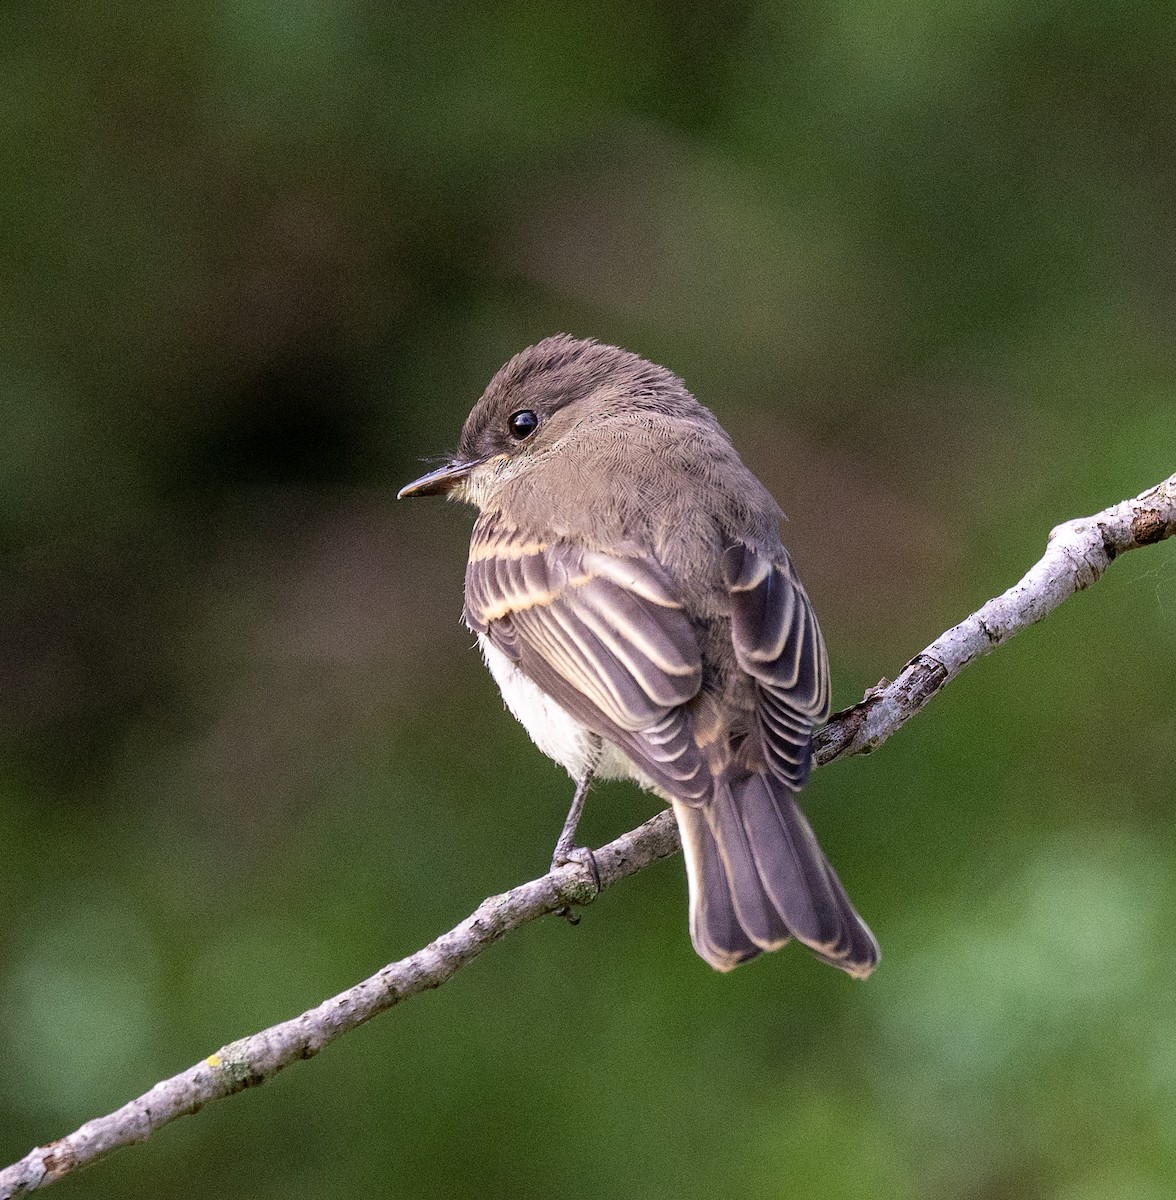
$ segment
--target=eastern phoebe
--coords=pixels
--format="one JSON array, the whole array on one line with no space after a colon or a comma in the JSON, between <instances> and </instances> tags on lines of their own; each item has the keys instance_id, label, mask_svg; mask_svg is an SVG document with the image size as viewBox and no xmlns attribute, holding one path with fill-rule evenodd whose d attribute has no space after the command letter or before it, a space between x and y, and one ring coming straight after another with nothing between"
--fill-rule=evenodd
<instances>
[{"instance_id":1,"label":"eastern phoebe","mask_svg":"<svg viewBox=\"0 0 1176 1200\"><path fill-rule=\"evenodd\" d=\"M465 581L464 620L477 637L507 706L543 752L566 768L578 787L554 862L568 861L585 792L591 778L629 778L672 804L681 834L689 883L691 940L700 956L723 972L795 936L822 960L856 977L867 977L879 960L878 945L846 895L794 798L810 772L812 730L828 718L830 693L826 652L813 610L779 537L781 510L737 454L717 421L671 372L616 347L556 334L519 353L498 372L467 418L453 459L403 488L399 496L447 494L478 506Z\"/></svg>"}]
</instances>

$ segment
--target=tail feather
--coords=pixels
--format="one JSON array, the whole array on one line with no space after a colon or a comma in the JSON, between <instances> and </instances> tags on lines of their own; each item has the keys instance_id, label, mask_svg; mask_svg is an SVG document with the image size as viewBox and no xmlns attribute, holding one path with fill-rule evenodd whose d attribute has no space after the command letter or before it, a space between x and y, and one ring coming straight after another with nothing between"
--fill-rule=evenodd
<instances>
[{"instance_id":1,"label":"tail feather","mask_svg":"<svg viewBox=\"0 0 1176 1200\"><path fill-rule=\"evenodd\" d=\"M764 849L759 844L765 835L763 830L747 820L743 805L732 801L732 792L721 785L704 810L725 870L730 896L740 925L748 937L763 950L774 950L786 943L792 931L782 916L786 910L773 896L764 883L757 859ZM773 852L778 853L781 840L778 830L773 837Z\"/></svg>"},{"instance_id":2,"label":"tail feather","mask_svg":"<svg viewBox=\"0 0 1176 1200\"><path fill-rule=\"evenodd\" d=\"M878 964L881 956L878 944L872 933L859 916L850 901L834 869L826 859L826 865L832 880L835 897L843 915L842 934L833 952L826 954L813 950L817 957L830 965L840 968L856 978L867 978Z\"/></svg>"},{"instance_id":3,"label":"tail feather","mask_svg":"<svg viewBox=\"0 0 1176 1200\"><path fill-rule=\"evenodd\" d=\"M716 842L702 810L695 806L675 801L674 808L684 850L690 898L690 933L697 953L716 970L725 972L761 953L761 948L746 935L735 911L727 876Z\"/></svg>"},{"instance_id":4,"label":"tail feather","mask_svg":"<svg viewBox=\"0 0 1176 1200\"><path fill-rule=\"evenodd\" d=\"M720 785L703 809L674 804L686 852L691 898L691 933L697 952L719 970L728 970L762 950L776 949L792 936L809 947L819 959L862 979L871 973L881 957L875 939L853 907L787 785L769 774L755 774Z\"/></svg>"},{"instance_id":5,"label":"tail feather","mask_svg":"<svg viewBox=\"0 0 1176 1200\"><path fill-rule=\"evenodd\" d=\"M830 881L828 865L805 818L789 791L768 775L752 775L731 786L730 799L720 798L715 807L732 811L731 823L741 825L751 846L763 892L797 938L814 949L827 950L835 946L842 931L843 919ZM757 891L753 880L747 891Z\"/></svg>"}]
</instances>

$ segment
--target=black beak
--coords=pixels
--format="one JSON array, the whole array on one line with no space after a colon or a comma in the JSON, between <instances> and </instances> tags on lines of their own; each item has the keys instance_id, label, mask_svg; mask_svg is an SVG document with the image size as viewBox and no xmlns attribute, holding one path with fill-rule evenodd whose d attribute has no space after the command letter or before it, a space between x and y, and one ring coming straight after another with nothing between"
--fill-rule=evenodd
<instances>
[{"instance_id":1,"label":"black beak","mask_svg":"<svg viewBox=\"0 0 1176 1200\"><path fill-rule=\"evenodd\" d=\"M455 488L471 471L485 460L480 459L469 462L453 462L429 472L400 489L397 495L398 499L414 496L433 495L443 495Z\"/></svg>"}]
</instances>

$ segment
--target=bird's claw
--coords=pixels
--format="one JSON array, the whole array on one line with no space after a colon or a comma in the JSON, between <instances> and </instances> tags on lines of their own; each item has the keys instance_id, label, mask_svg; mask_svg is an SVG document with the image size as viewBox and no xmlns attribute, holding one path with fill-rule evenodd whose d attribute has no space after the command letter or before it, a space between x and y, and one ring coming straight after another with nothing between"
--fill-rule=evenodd
<instances>
[{"instance_id":1,"label":"bird's claw","mask_svg":"<svg viewBox=\"0 0 1176 1200\"><path fill-rule=\"evenodd\" d=\"M565 848L558 846L552 859L550 870L554 871L568 865L575 864L585 867L590 871L597 896L602 890L602 881L598 865L593 851L586 847L575 847ZM569 924L574 926L580 923L580 916L569 905L556 911L556 915L563 917Z\"/></svg>"},{"instance_id":2,"label":"bird's claw","mask_svg":"<svg viewBox=\"0 0 1176 1200\"><path fill-rule=\"evenodd\" d=\"M552 860L550 870L554 871L567 865L574 864L585 867L590 871L597 895L602 891L602 880L594 852L588 847L572 847L567 849L557 848Z\"/></svg>"}]
</instances>

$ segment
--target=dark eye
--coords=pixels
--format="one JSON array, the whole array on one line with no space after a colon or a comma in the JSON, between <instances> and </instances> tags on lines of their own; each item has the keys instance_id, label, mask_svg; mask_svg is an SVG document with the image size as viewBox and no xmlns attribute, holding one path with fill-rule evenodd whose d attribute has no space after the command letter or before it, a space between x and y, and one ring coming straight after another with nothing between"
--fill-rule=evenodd
<instances>
[{"instance_id":1,"label":"dark eye","mask_svg":"<svg viewBox=\"0 0 1176 1200\"><path fill-rule=\"evenodd\" d=\"M508 420L508 425L511 435L518 440L523 440L534 432L540 422L538 417L532 410L521 410L512 414Z\"/></svg>"}]
</instances>

